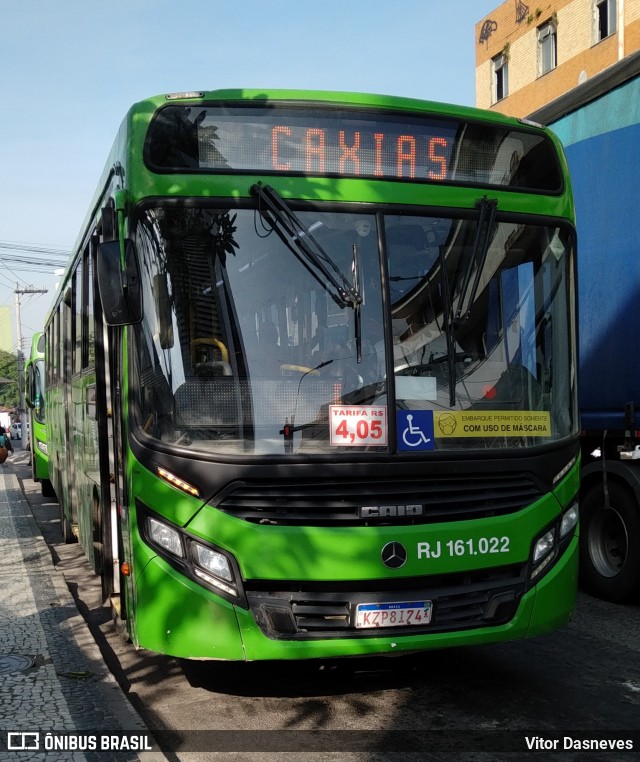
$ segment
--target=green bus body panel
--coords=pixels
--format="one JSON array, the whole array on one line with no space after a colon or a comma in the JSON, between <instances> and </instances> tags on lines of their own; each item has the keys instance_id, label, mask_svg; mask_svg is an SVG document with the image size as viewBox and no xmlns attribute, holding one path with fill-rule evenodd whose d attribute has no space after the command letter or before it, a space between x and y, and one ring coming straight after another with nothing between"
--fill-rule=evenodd
<instances>
[{"instance_id":1,"label":"green bus body panel","mask_svg":"<svg viewBox=\"0 0 640 762\"><path fill-rule=\"evenodd\" d=\"M477 188L471 187L462 190L458 187L386 180L377 182L362 179L341 179L337 183L333 178L314 178L314 200L321 202L348 203L358 199L358 203L384 204L389 202L389 197L393 195L393 204L422 207L458 208L463 209L473 208L480 192ZM215 176L180 176L154 175L143 167L139 167L138 194L130 199L133 204L151 198L169 196L175 198L230 198L235 199L250 198L249 190L254 184L264 180L264 176L253 175ZM492 188L487 194L498 200L501 212L531 214L531 196L527 194L502 191ZM535 214L571 219L573 208L564 194L556 197L542 196L537 200ZM305 177L269 177L269 184L274 186L285 199L304 199L307 191L308 181Z\"/></svg>"},{"instance_id":2,"label":"green bus body panel","mask_svg":"<svg viewBox=\"0 0 640 762\"><path fill-rule=\"evenodd\" d=\"M507 641L545 634L567 624L575 604L577 586L578 532L552 569L522 599L515 616L507 625L441 633L412 635L402 628L393 637L317 638L309 640L270 639L260 629L250 611L231 604L181 574L141 540L133 509L129 526L132 536L135 600L135 645L181 658L237 659L251 660L324 658L410 652L419 650ZM475 539L513 531L513 551L499 561L512 564L529 558L531 539L567 505L550 494L513 517L404 528L394 527L334 529L253 526L204 506L187 525L187 530L235 554L244 577L253 578L314 580L385 579L424 575L426 585L431 574L497 565L496 556L450 557L435 559L409 559L401 570L392 571L381 565L379 548L393 538L410 546L422 541L446 543L448 537ZM155 497L185 517L198 501L159 481L137 464L135 486L150 504ZM580 464L575 465L555 490L560 497L574 498Z\"/></svg>"},{"instance_id":3,"label":"green bus body panel","mask_svg":"<svg viewBox=\"0 0 640 762\"><path fill-rule=\"evenodd\" d=\"M169 485L136 461L133 455L129 450L129 462L131 466L131 494L140 496L148 507L161 513L169 522L184 528L203 506L202 500L189 495Z\"/></svg>"},{"instance_id":4,"label":"green bus body panel","mask_svg":"<svg viewBox=\"0 0 640 762\"><path fill-rule=\"evenodd\" d=\"M531 538L559 514L559 506L551 495L523 511L509 516L483 520L411 526L359 527L283 527L258 525L222 516L211 508L203 510L189 526L189 530L205 539L215 539L216 544L230 551L237 557L243 577L247 579L279 579L330 580L389 579L456 572L525 562L531 553ZM477 548L479 539L507 537L510 551L483 555L466 553L459 556L450 551L451 545L460 540ZM391 570L383 564L380 553L383 545L396 540L406 546L409 556L400 570Z\"/></svg>"},{"instance_id":5,"label":"green bus body panel","mask_svg":"<svg viewBox=\"0 0 640 762\"><path fill-rule=\"evenodd\" d=\"M569 547L556 566L541 581L531 592L535 594L535 604L526 637L535 637L555 631L570 621L576 605L578 585L579 535L579 527L578 527Z\"/></svg>"},{"instance_id":6,"label":"green bus body panel","mask_svg":"<svg viewBox=\"0 0 640 762\"><path fill-rule=\"evenodd\" d=\"M536 587L524 595L514 618L507 625L441 633L412 635L403 629L391 636L322 639L299 641L269 639L258 627L250 611L232 606L212 593L182 577L165 562L157 557L149 559L137 579L136 616L137 646L181 658L238 659L252 660L329 658L349 656L405 653L428 649L500 642L542 635L566 624L575 605L577 582L578 540L576 536L558 562Z\"/></svg>"},{"instance_id":7,"label":"green bus body panel","mask_svg":"<svg viewBox=\"0 0 640 762\"><path fill-rule=\"evenodd\" d=\"M561 506L565 508L569 506L571 501L575 499L579 491L581 474L581 460L578 454L576 461L564 477L559 482L553 493Z\"/></svg>"},{"instance_id":8,"label":"green bus body panel","mask_svg":"<svg viewBox=\"0 0 640 762\"><path fill-rule=\"evenodd\" d=\"M477 520L412 526L340 527L269 526L252 523L225 514L206 504L193 515L197 500L162 482L138 464L134 468L133 493L142 496L146 505L172 522L186 528L188 532L233 554L245 579L325 581L332 580L389 579L458 572L526 562L530 555L532 539L557 517L577 492L578 467L574 466L559 492L566 493L566 499L561 503L550 493L518 513ZM409 554L406 564L399 570L391 570L382 563L380 553L383 545L396 540L407 547ZM479 540L497 538L493 553L478 553ZM465 552L456 555L454 543L461 541ZM508 538L508 553L505 543L502 538Z\"/></svg>"},{"instance_id":9,"label":"green bus body panel","mask_svg":"<svg viewBox=\"0 0 640 762\"><path fill-rule=\"evenodd\" d=\"M575 537L570 546L559 562L537 587L524 595L514 618L507 624L500 626L442 633L411 635L401 630L395 636L298 642L272 640L266 637L256 625L250 612L238 610L247 659L295 659L377 654L393 654L423 650L469 645L477 645L521 639L551 632L566 624L570 619L570 614L575 604L577 580L578 543Z\"/></svg>"},{"instance_id":10,"label":"green bus body panel","mask_svg":"<svg viewBox=\"0 0 640 762\"><path fill-rule=\"evenodd\" d=\"M161 653L187 657L201 657L230 660L243 660L245 656L237 618L233 605L206 591L195 583L181 575L161 559L152 557L136 580L135 613L137 645Z\"/></svg>"},{"instance_id":11,"label":"green bus body panel","mask_svg":"<svg viewBox=\"0 0 640 762\"><path fill-rule=\"evenodd\" d=\"M39 423L33 414L31 416L31 427L30 431L33 462L33 471L37 480L49 479L49 465L48 456L43 453L38 446L38 441L47 444L47 435L46 424Z\"/></svg>"}]
</instances>

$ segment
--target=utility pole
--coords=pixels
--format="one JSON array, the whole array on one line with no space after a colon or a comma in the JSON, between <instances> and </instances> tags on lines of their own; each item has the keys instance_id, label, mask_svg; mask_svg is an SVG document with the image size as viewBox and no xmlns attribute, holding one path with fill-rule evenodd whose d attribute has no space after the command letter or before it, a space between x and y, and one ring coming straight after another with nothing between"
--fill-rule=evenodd
<instances>
[{"instance_id":1,"label":"utility pole","mask_svg":"<svg viewBox=\"0 0 640 762\"><path fill-rule=\"evenodd\" d=\"M18 373L19 399L19 413L21 425L21 443L22 449L26 448L28 438L27 429L27 423L25 401L24 355L22 345L21 317L20 312L20 295L27 294L43 294L47 293L47 289L40 289L30 288L20 289L16 282L15 296L17 331L17 351Z\"/></svg>"}]
</instances>

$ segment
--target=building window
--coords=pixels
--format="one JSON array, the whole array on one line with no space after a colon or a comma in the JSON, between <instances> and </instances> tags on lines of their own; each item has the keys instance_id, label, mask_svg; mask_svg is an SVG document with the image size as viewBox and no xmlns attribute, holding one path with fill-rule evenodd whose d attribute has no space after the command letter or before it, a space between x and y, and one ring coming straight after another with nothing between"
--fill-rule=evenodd
<instances>
[{"instance_id":1,"label":"building window","mask_svg":"<svg viewBox=\"0 0 640 762\"><path fill-rule=\"evenodd\" d=\"M492 94L492 103L496 103L509 95L508 85L508 63L506 55L502 54L492 59L493 69Z\"/></svg>"},{"instance_id":2,"label":"building window","mask_svg":"<svg viewBox=\"0 0 640 762\"><path fill-rule=\"evenodd\" d=\"M556 68L557 64L557 33L555 23L549 22L538 28L538 74L541 76Z\"/></svg>"},{"instance_id":3,"label":"building window","mask_svg":"<svg viewBox=\"0 0 640 762\"><path fill-rule=\"evenodd\" d=\"M596 26L595 33L595 39L596 43L615 33L616 31L616 0L595 0L595 22Z\"/></svg>"}]
</instances>

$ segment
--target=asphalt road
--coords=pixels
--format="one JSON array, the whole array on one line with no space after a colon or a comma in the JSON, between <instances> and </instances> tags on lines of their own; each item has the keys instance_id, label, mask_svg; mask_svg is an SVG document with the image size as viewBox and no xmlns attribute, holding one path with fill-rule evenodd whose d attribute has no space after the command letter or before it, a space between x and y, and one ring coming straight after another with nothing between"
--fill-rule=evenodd
<instances>
[{"instance_id":1,"label":"asphalt road","mask_svg":"<svg viewBox=\"0 0 640 762\"><path fill-rule=\"evenodd\" d=\"M402 657L285 664L232 664L184 661L135 650L115 633L108 608L102 605L99 580L92 575L78 546L61 543L57 503L41 497L39 485L32 483L27 465L15 469L57 566L61 570L111 670L171 760L227 758L273 760L321 753L323 759L439 759L482 760L520 759L531 750L542 760L640 760L640 605L612 605L581 593L573 622L559 632L536 639L500 645L453 649ZM606 748L583 748L603 740Z\"/></svg>"}]
</instances>

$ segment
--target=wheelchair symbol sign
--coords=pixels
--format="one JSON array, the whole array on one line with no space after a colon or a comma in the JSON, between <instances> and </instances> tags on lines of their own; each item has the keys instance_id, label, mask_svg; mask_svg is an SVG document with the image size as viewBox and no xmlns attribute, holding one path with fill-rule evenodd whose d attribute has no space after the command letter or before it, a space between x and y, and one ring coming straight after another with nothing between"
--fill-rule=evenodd
<instances>
[{"instance_id":1,"label":"wheelchair symbol sign","mask_svg":"<svg viewBox=\"0 0 640 762\"><path fill-rule=\"evenodd\" d=\"M416 450L429 450L434 449L435 445L434 438L434 428L433 411L415 410L402 410L397 412L397 437L398 449L407 451Z\"/></svg>"}]
</instances>

